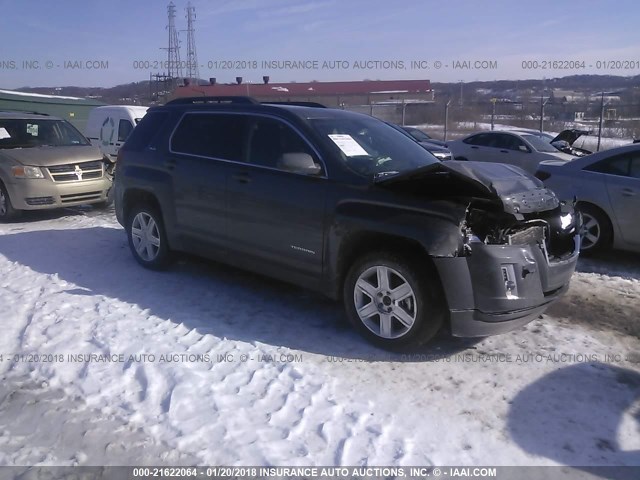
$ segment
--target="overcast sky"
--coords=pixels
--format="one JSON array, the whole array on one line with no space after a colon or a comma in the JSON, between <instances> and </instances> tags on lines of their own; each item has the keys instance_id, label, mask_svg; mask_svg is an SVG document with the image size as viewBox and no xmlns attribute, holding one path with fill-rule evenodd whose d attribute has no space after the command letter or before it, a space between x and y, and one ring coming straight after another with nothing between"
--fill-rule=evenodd
<instances>
[{"instance_id":1,"label":"overcast sky","mask_svg":"<svg viewBox=\"0 0 640 480\"><path fill-rule=\"evenodd\" d=\"M201 78L215 77L223 83L242 75L245 81L260 82L263 75L270 75L272 82L380 79L426 79L441 81L547 78L586 73L640 75L640 8L636 0L606 1L589 0L559 1L388 0L318 0L305 2L289 0L191 0L196 9L196 42ZM0 0L0 88L15 88L23 86L109 86L148 79L150 71L162 73L163 67L156 62L166 60L167 30L166 1L102 0L26 1ZM267 69L261 64L263 60L319 62L314 70ZM632 69L616 70L597 68L597 61L627 60L636 62ZM177 10L176 24L181 31L186 28L185 9L187 0L174 0ZM544 61L578 61L574 69L543 69ZM253 68L242 70L221 68L226 61L248 63ZM180 32L182 58L186 60L186 32ZM538 69L523 68L523 61L539 61ZM103 61L95 69L87 68L87 60ZM380 69L372 62L385 60L393 62ZM340 70L323 62L344 61ZM496 62L497 68L475 63L483 60ZM422 61L421 68L412 67L411 61ZM31 69L25 68L23 61L34 62ZM362 68L354 68L357 60Z\"/></svg>"}]
</instances>

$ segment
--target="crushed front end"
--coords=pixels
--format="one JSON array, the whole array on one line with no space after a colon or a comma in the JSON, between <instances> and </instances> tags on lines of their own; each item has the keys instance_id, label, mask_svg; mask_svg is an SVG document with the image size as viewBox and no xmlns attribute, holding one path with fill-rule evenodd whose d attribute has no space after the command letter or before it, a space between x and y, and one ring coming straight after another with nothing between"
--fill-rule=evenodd
<instances>
[{"instance_id":1,"label":"crushed front end","mask_svg":"<svg viewBox=\"0 0 640 480\"><path fill-rule=\"evenodd\" d=\"M458 256L451 258L435 258L449 306L452 334L459 336L483 336L504 332L525 324L534 319L546 310L551 303L567 291L570 279L575 269L580 248L579 234L581 218L572 205L560 204L553 193L542 188L501 197L502 206L493 201L474 200L469 206L461 228L463 246Z\"/></svg>"}]
</instances>

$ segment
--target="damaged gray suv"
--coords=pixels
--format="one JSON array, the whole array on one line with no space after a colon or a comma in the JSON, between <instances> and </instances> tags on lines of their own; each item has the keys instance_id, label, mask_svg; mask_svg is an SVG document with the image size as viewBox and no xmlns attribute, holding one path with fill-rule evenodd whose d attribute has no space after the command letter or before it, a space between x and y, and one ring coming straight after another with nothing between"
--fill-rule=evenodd
<instances>
[{"instance_id":1,"label":"damaged gray suv","mask_svg":"<svg viewBox=\"0 0 640 480\"><path fill-rule=\"evenodd\" d=\"M111 166L97 147L92 146L86 138L69 123L62 119L45 115L17 112L0 112L0 221L12 220L19 216L22 211L57 208L85 204L92 204L103 207L109 204L109 194L112 184L110 172Z\"/></svg>"},{"instance_id":2,"label":"damaged gray suv","mask_svg":"<svg viewBox=\"0 0 640 480\"><path fill-rule=\"evenodd\" d=\"M517 328L537 317L567 290L578 259L580 218L537 179L517 167L503 164L450 161L441 162L409 137L381 121L365 115L313 106L261 104L247 97L208 97L177 100L149 111L120 151L115 186L116 215L126 232L133 257L146 268L166 268L173 251L186 251L310 288L344 302L348 318L359 332L377 345L393 349L430 340L443 325L457 336L485 336Z\"/></svg>"}]
</instances>

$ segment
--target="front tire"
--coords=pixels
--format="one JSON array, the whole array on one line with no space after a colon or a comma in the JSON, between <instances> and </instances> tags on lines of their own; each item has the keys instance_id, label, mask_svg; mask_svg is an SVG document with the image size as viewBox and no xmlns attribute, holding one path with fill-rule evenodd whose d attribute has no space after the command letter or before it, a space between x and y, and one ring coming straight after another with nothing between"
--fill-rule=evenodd
<instances>
[{"instance_id":1,"label":"front tire","mask_svg":"<svg viewBox=\"0 0 640 480\"><path fill-rule=\"evenodd\" d=\"M170 251L162 218L158 210L150 205L143 204L133 208L128 216L127 227L127 234L130 249L136 261L146 268L157 270L165 269L170 264Z\"/></svg>"},{"instance_id":2,"label":"front tire","mask_svg":"<svg viewBox=\"0 0 640 480\"><path fill-rule=\"evenodd\" d=\"M367 255L358 260L348 272L344 285L343 297L347 316L355 328L369 341L385 349L393 350L403 347L424 344L434 336L442 326L444 319L444 307L441 299L439 285L431 268L427 265L417 269L418 262L386 252L379 252Z\"/></svg>"},{"instance_id":3,"label":"front tire","mask_svg":"<svg viewBox=\"0 0 640 480\"><path fill-rule=\"evenodd\" d=\"M14 208L12 204L7 190L3 183L0 180L0 222L8 222L16 219L21 215L21 211Z\"/></svg>"},{"instance_id":4,"label":"front tire","mask_svg":"<svg viewBox=\"0 0 640 480\"><path fill-rule=\"evenodd\" d=\"M613 234L611 223L606 214L594 206L584 204L578 206L583 218L583 223L580 230L581 240L581 254L588 255L603 251L610 246L612 240Z\"/></svg>"}]
</instances>

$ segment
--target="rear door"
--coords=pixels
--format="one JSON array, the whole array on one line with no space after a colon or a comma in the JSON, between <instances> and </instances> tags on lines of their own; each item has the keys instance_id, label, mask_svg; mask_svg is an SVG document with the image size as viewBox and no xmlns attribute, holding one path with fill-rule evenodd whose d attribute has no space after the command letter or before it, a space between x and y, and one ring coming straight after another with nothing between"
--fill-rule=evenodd
<instances>
[{"instance_id":1,"label":"rear door","mask_svg":"<svg viewBox=\"0 0 640 480\"><path fill-rule=\"evenodd\" d=\"M495 162L506 163L517 166L533 174L536 172L539 162L539 158L533 153L531 149L522 139L515 135L507 133L496 134L495 147Z\"/></svg>"},{"instance_id":2,"label":"rear door","mask_svg":"<svg viewBox=\"0 0 640 480\"><path fill-rule=\"evenodd\" d=\"M228 175L236 168L234 163L242 159L245 133L246 117L240 115L215 112L190 112L183 115L171 138L170 150L165 166L172 172L173 182L173 194L176 224L186 242L191 241L197 251L208 246L219 247L228 247L227 186Z\"/></svg>"},{"instance_id":3,"label":"rear door","mask_svg":"<svg viewBox=\"0 0 640 480\"><path fill-rule=\"evenodd\" d=\"M308 153L318 164L322 161L314 149L291 124L279 118L253 114L249 119L248 148L246 154L246 165L235 165L229 177L229 223L230 239L235 250L248 258L256 259L276 276L313 282L319 278L322 272L323 246L325 215L325 200L327 188L326 169L316 175L293 173L282 169L279 160L287 153Z\"/></svg>"},{"instance_id":4,"label":"rear door","mask_svg":"<svg viewBox=\"0 0 640 480\"><path fill-rule=\"evenodd\" d=\"M494 134L490 132L483 132L468 138L462 141L463 148L461 154L456 153L456 156L462 156L471 161L496 161L491 159L493 156L493 150L492 146L494 139Z\"/></svg>"},{"instance_id":5,"label":"rear door","mask_svg":"<svg viewBox=\"0 0 640 480\"><path fill-rule=\"evenodd\" d=\"M607 189L614 214L624 241L631 244L640 244L640 222L638 215L640 208L640 152L635 152L612 158L606 177Z\"/></svg>"}]
</instances>

